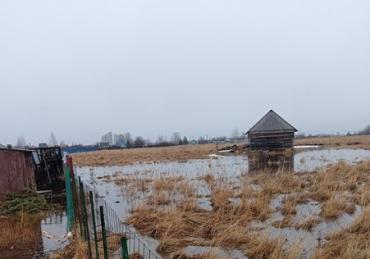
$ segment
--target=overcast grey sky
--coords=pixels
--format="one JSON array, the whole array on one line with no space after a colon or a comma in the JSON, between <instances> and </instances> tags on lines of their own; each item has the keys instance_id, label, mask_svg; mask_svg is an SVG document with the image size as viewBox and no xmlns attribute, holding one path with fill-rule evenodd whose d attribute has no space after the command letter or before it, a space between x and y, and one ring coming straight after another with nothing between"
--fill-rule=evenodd
<instances>
[{"instance_id":1,"label":"overcast grey sky","mask_svg":"<svg viewBox=\"0 0 370 259\"><path fill-rule=\"evenodd\" d=\"M230 135L233 129L246 130L271 108L275 110L300 130L310 133L344 132L361 129L370 122L370 0L253 0L182 0L62 0L0 0L0 7L0 143L15 143L18 136L24 136L28 142L36 143L48 140L52 131L60 141L94 143L107 131L128 132L154 139L159 135L169 135L176 130L190 137Z\"/></svg>"}]
</instances>

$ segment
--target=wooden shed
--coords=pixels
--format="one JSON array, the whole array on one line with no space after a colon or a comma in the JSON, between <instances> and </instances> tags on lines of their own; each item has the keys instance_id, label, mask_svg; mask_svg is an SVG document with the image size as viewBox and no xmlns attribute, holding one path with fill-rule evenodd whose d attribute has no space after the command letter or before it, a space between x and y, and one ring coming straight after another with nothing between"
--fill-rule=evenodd
<instances>
[{"instance_id":1,"label":"wooden shed","mask_svg":"<svg viewBox=\"0 0 370 259\"><path fill-rule=\"evenodd\" d=\"M249 146L251 150L268 150L279 149L292 148L293 144L294 134L297 130L274 111L270 110L267 114L260 119L247 133L249 142Z\"/></svg>"},{"instance_id":2,"label":"wooden shed","mask_svg":"<svg viewBox=\"0 0 370 259\"><path fill-rule=\"evenodd\" d=\"M35 188L35 182L32 151L30 150L20 149L4 148L0 148L0 198L4 197L4 195L10 192L19 192L29 188Z\"/></svg>"}]
</instances>

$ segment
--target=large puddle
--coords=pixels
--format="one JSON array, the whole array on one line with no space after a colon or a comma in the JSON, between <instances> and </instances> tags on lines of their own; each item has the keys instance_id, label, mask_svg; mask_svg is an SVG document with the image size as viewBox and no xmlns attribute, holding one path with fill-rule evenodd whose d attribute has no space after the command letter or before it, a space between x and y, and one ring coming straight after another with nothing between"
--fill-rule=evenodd
<instances>
[{"instance_id":1,"label":"large puddle","mask_svg":"<svg viewBox=\"0 0 370 259\"><path fill-rule=\"evenodd\" d=\"M41 225L42 239L40 243L41 247L40 251L42 251L42 255L45 256L49 255L53 252L63 248L68 244L67 229L67 217L65 211L58 212L51 212L41 221Z\"/></svg>"},{"instance_id":2,"label":"large puddle","mask_svg":"<svg viewBox=\"0 0 370 259\"><path fill-rule=\"evenodd\" d=\"M241 178L255 168L261 169L261 165L268 167L276 164L276 161L267 160L259 161L250 161L246 155L242 156L217 156L213 155L210 159L192 160L176 162L156 163L140 163L132 165L122 166L96 167L82 167L78 169L78 173L84 182L89 184L95 191L101 197L108 202L122 220L125 221L134 207L138 205L146 198L150 195L150 190L136 191L132 193L126 188L127 182L118 183L115 179L130 179L139 182L152 181L158 179L169 177L180 177L189 181L194 187L199 197L198 206L208 210L212 210L209 197L211 193L207 184L204 180L205 176L211 174L214 178L235 186L236 188L240 187ZM282 163L286 163L290 169L296 172L310 172L324 168L341 161L349 163L356 163L362 160L370 159L370 151L359 149L311 149L309 150L302 150L289 157L285 157ZM328 223L323 222L316 227L311 233L306 231L292 229L286 229L282 230L264 226L263 228L272 236L284 236L288 241L292 240L306 240L308 250L305 255L309 255L311 248L316 245L317 239L337 228L352 222L353 217L344 215L338 222ZM318 204L308 204L307 207L297 208L301 213L303 218L319 212ZM191 251L200 249L192 247L187 249ZM357 216L360 211L359 207L355 214ZM231 258L243 258L238 256L234 256ZM275 215L275 219L282 215ZM155 250L155 245L151 248Z\"/></svg>"}]
</instances>

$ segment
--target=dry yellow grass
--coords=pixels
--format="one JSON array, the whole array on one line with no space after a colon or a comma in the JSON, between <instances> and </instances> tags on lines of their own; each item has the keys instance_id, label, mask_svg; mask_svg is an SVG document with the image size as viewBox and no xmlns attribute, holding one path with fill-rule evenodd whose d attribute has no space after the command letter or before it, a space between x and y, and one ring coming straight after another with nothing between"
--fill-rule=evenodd
<instances>
[{"instance_id":1,"label":"dry yellow grass","mask_svg":"<svg viewBox=\"0 0 370 259\"><path fill-rule=\"evenodd\" d=\"M105 150L85 153L75 154L73 156L74 163L79 166L97 166L120 165L127 165L135 163L148 162L156 162L177 161L193 159L200 159L207 158L209 154L217 152L215 144L207 144L205 145L189 145L170 147L147 148L143 148L119 150Z\"/></svg>"},{"instance_id":2,"label":"dry yellow grass","mask_svg":"<svg viewBox=\"0 0 370 259\"><path fill-rule=\"evenodd\" d=\"M166 255L173 253L189 245L212 246L219 246L229 248L239 248L252 258L262 258L255 255L263 250L263 255L267 257L276 254L285 255L285 252L276 240L268 240L275 246L265 248L265 243L266 240L251 234L246 227L248 223L254 220L266 220L270 214L269 204L271 196L267 195L262 192L253 193L253 199L246 199L242 198L240 205L235 205L230 203L229 199L232 195L232 191L228 186L222 185L219 186L215 185L212 189L212 193L211 198L213 207L213 211L206 211L198 208L195 204L188 201L175 207L160 211L157 207L142 205L135 209L133 214L129 219L129 223L135 226L141 233L160 240L160 244L157 251Z\"/></svg>"},{"instance_id":3,"label":"dry yellow grass","mask_svg":"<svg viewBox=\"0 0 370 259\"><path fill-rule=\"evenodd\" d=\"M227 210L231 209L231 203L229 199L231 198L233 193L232 189L228 186L221 186L217 187L214 187L212 192L211 199L211 203L214 210Z\"/></svg>"},{"instance_id":4,"label":"dry yellow grass","mask_svg":"<svg viewBox=\"0 0 370 259\"><path fill-rule=\"evenodd\" d=\"M0 235L0 253L5 251L14 250L23 251L21 250L36 251L37 248L42 237L40 220L42 219L42 215L19 214L14 216L0 218L0 228L2 233Z\"/></svg>"},{"instance_id":5,"label":"dry yellow grass","mask_svg":"<svg viewBox=\"0 0 370 259\"><path fill-rule=\"evenodd\" d=\"M332 235L328 237L328 242L324 246L320 248L315 252L314 259L322 259L341 258L366 259L370 258L370 208L367 208L363 213L350 227Z\"/></svg>"},{"instance_id":6,"label":"dry yellow grass","mask_svg":"<svg viewBox=\"0 0 370 259\"><path fill-rule=\"evenodd\" d=\"M293 244L290 248L286 249L284 247L284 240L278 238L272 239L265 235L257 233L254 233L249 236L251 241L246 248L248 252L247 253L249 258L284 259L295 259L299 258L302 253L301 247L299 243Z\"/></svg>"},{"instance_id":7,"label":"dry yellow grass","mask_svg":"<svg viewBox=\"0 0 370 259\"><path fill-rule=\"evenodd\" d=\"M291 224L292 216L288 215L289 216L286 216L281 220L274 221L272 224L273 227L278 228L286 228L291 226Z\"/></svg>"},{"instance_id":8,"label":"dry yellow grass","mask_svg":"<svg viewBox=\"0 0 370 259\"><path fill-rule=\"evenodd\" d=\"M355 205L351 203L352 204L350 204L344 200L339 198L340 197L335 196L326 201L322 206L321 216L326 219L335 219L342 215L345 212L349 214L353 214L355 210Z\"/></svg>"},{"instance_id":9,"label":"dry yellow grass","mask_svg":"<svg viewBox=\"0 0 370 259\"><path fill-rule=\"evenodd\" d=\"M315 216L310 216L308 219L303 222L299 224L296 224L294 227L298 229L303 229L309 231L310 231L317 225L321 222L321 219Z\"/></svg>"},{"instance_id":10,"label":"dry yellow grass","mask_svg":"<svg viewBox=\"0 0 370 259\"><path fill-rule=\"evenodd\" d=\"M290 196L286 197L283 201L283 205L281 209L282 214L286 216L289 215L295 215L297 211L296 212L296 207L298 203L297 200L298 196L294 195L295 196Z\"/></svg>"},{"instance_id":11,"label":"dry yellow grass","mask_svg":"<svg viewBox=\"0 0 370 259\"><path fill-rule=\"evenodd\" d=\"M359 196L357 197L359 197L358 204L362 206L366 206L370 204L370 191L369 189L365 189L361 192L360 192Z\"/></svg>"},{"instance_id":12,"label":"dry yellow grass","mask_svg":"<svg viewBox=\"0 0 370 259\"><path fill-rule=\"evenodd\" d=\"M198 255L196 255L190 256L185 254L184 251L178 251L172 254L171 255L171 259L219 259L219 256L217 256L216 251L215 253L212 249L210 252Z\"/></svg>"},{"instance_id":13,"label":"dry yellow grass","mask_svg":"<svg viewBox=\"0 0 370 259\"><path fill-rule=\"evenodd\" d=\"M215 180L214 176L210 174L206 174L204 177L204 181L210 186L212 186L214 184Z\"/></svg>"},{"instance_id":14,"label":"dry yellow grass","mask_svg":"<svg viewBox=\"0 0 370 259\"><path fill-rule=\"evenodd\" d=\"M344 163L339 163L327 169L312 173L300 174L282 171L274 174L267 173L256 175L248 175L243 177L239 195L240 203L229 202L233 196L233 187L209 175L204 177L211 190L212 211L201 210L194 202L195 196L188 196L178 205L164 210L154 206L146 205L136 208L129 220L142 234L148 235L159 240L160 244L158 251L166 255L172 254L189 245L210 246L219 246L225 248L238 248L251 258L298 258L293 256L299 254L301 250L293 246L288 249L283 249L284 242L278 239L270 240L258 232L252 232L247 228L251 222L268 220L271 214L270 204L273 198L284 193L286 197L283 201L282 211L286 216L283 220L274 222L273 226L281 228L293 227L310 231L323 220L337 218L344 212L352 214L355 210L354 204L363 205L369 202L367 195L370 188L370 162L363 162L356 165L348 165ZM295 214L297 204L306 203L310 198L322 203L322 219L318 216L311 216L299 224L292 225L292 218ZM178 188L171 188L175 185L187 181L162 178L158 183L153 183L155 191L160 192L164 191L179 192ZM347 252L356 248L359 243L354 243L347 247Z\"/></svg>"},{"instance_id":15,"label":"dry yellow grass","mask_svg":"<svg viewBox=\"0 0 370 259\"><path fill-rule=\"evenodd\" d=\"M160 211L147 207L142 206L136 209L129 221L132 224L143 234L149 235L160 240L160 244L157 250L160 254L168 255L176 252L189 245L221 247L228 248L237 248L246 253L251 258L295 258L287 256L289 253L283 249L283 242L277 239L270 239L260 234L249 232L239 214L235 211L232 213L226 213L222 211L209 212L200 210L194 210L188 211L184 210L179 207L165 211Z\"/></svg>"},{"instance_id":16,"label":"dry yellow grass","mask_svg":"<svg viewBox=\"0 0 370 259\"><path fill-rule=\"evenodd\" d=\"M62 249L57 251L48 257L51 259L63 259L67 258L74 259L88 259L88 252L87 243L82 240L80 232L77 229L72 232L73 233L72 238L70 243Z\"/></svg>"},{"instance_id":17,"label":"dry yellow grass","mask_svg":"<svg viewBox=\"0 0 370 259\"><path fill-rule=\"evenodd\" d=\"M344 148L342 147L361 148L370 149L370 135L362 135L358 136L343 136L321 137L306 138L300 139L295 139L294 142L295 145L322 145L326 147L337 147Z\"/></svg>"},{"instance_id":18,"label":"dry yellow grass","mask_svg":"<svg viewBox=\"0 0 370 259\"><path fill-rule=\"evenodd\" d=\"M168 193L160 191L161 192L156 192L150 195L147 199L147 204L153 206L158 206L169 205L171 202L170 195L169 197Z\"/></svg>"},{"instance_id":19,"label":"dry yellow grass","mask_svg":"<svg viewBox=\"0 0 370 259\"><path fill-rule=\"evenodd\" d=\"M306 191L305 196L314 200L321 202L325 202L339 194L346 194L350 196L352 200L358 204L362 202L366 202L366 197L362 194L369 189L370 183L370 161L365 161L353 166L341 162L327 169L314 173L302 175L302 180L306 181L304 190ZM343 199L342 203L346 202L343 195L339 198Z\"/></svg>"},{"instance_id":20,"label":"dry yellow grass","mask_svg":"<svg viewBox=\"0 0 370 259\"><path fill-rule=\"evenodd\" d=\"M296 192L300 192L304 187L304 183L299 175L291 172L281 171L278 173L267 173L259 174L255 176L251 176L251 182L260 186L263 190L265 194L271 196L275 194L279 194Z\"/></svg>"},{"instance_id":21,"label":"dry yellow grass","mask_svg":"<svg viewBox=\"0 0 370 259\"><path fill-rule=\"evenodd\" d=\"M82 239L79 230L75 229L73 232L72 239L68 245L62 249L54 253L47 258L54 259L63 259L67 258L76 259L88 259L88 247L87 242ZM120 249L121 245L121 239L122 235L116 234L109 234L107 238L108 250L109 255L113 255L115 253ZM102 233L98 231L98 250L99 258L104 258L104 250L102 237ZM94 244L92 247L92 258L97 258ZM143 258L133 254L128 257L131 258Z\"/></svg>"},{"instance_id":22,"label":"dry yellow grass","mask_svg":"<svg viewBox=\"0 0 370 259\"><path fill-rule=\"evenodd\" d=\"M178 183L186 181L185 180L185 178L181 176L177 176L173 177L167 177L158 179L153 181L153 187L155 191L173 191Z\"/></svg>"}]
</instances>

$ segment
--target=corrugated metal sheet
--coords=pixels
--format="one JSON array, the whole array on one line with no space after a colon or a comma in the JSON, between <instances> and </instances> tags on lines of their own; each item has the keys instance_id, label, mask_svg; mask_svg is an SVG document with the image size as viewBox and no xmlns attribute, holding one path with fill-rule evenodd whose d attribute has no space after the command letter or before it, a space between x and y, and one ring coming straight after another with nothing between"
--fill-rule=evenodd
<instances>
[{"instance_id":1,"label":"corrugated metal sheet","mask_svg":"<svg viewBox=\"0 0 370 259\"><path fill-rule=\"evenodd\" d=\"M13 192L19 192L27 188L31 188L35 185L32 155L32 152L24 150L0 149L0 198L4 196L6 193Z\"/></svg>"}]
</instances>

